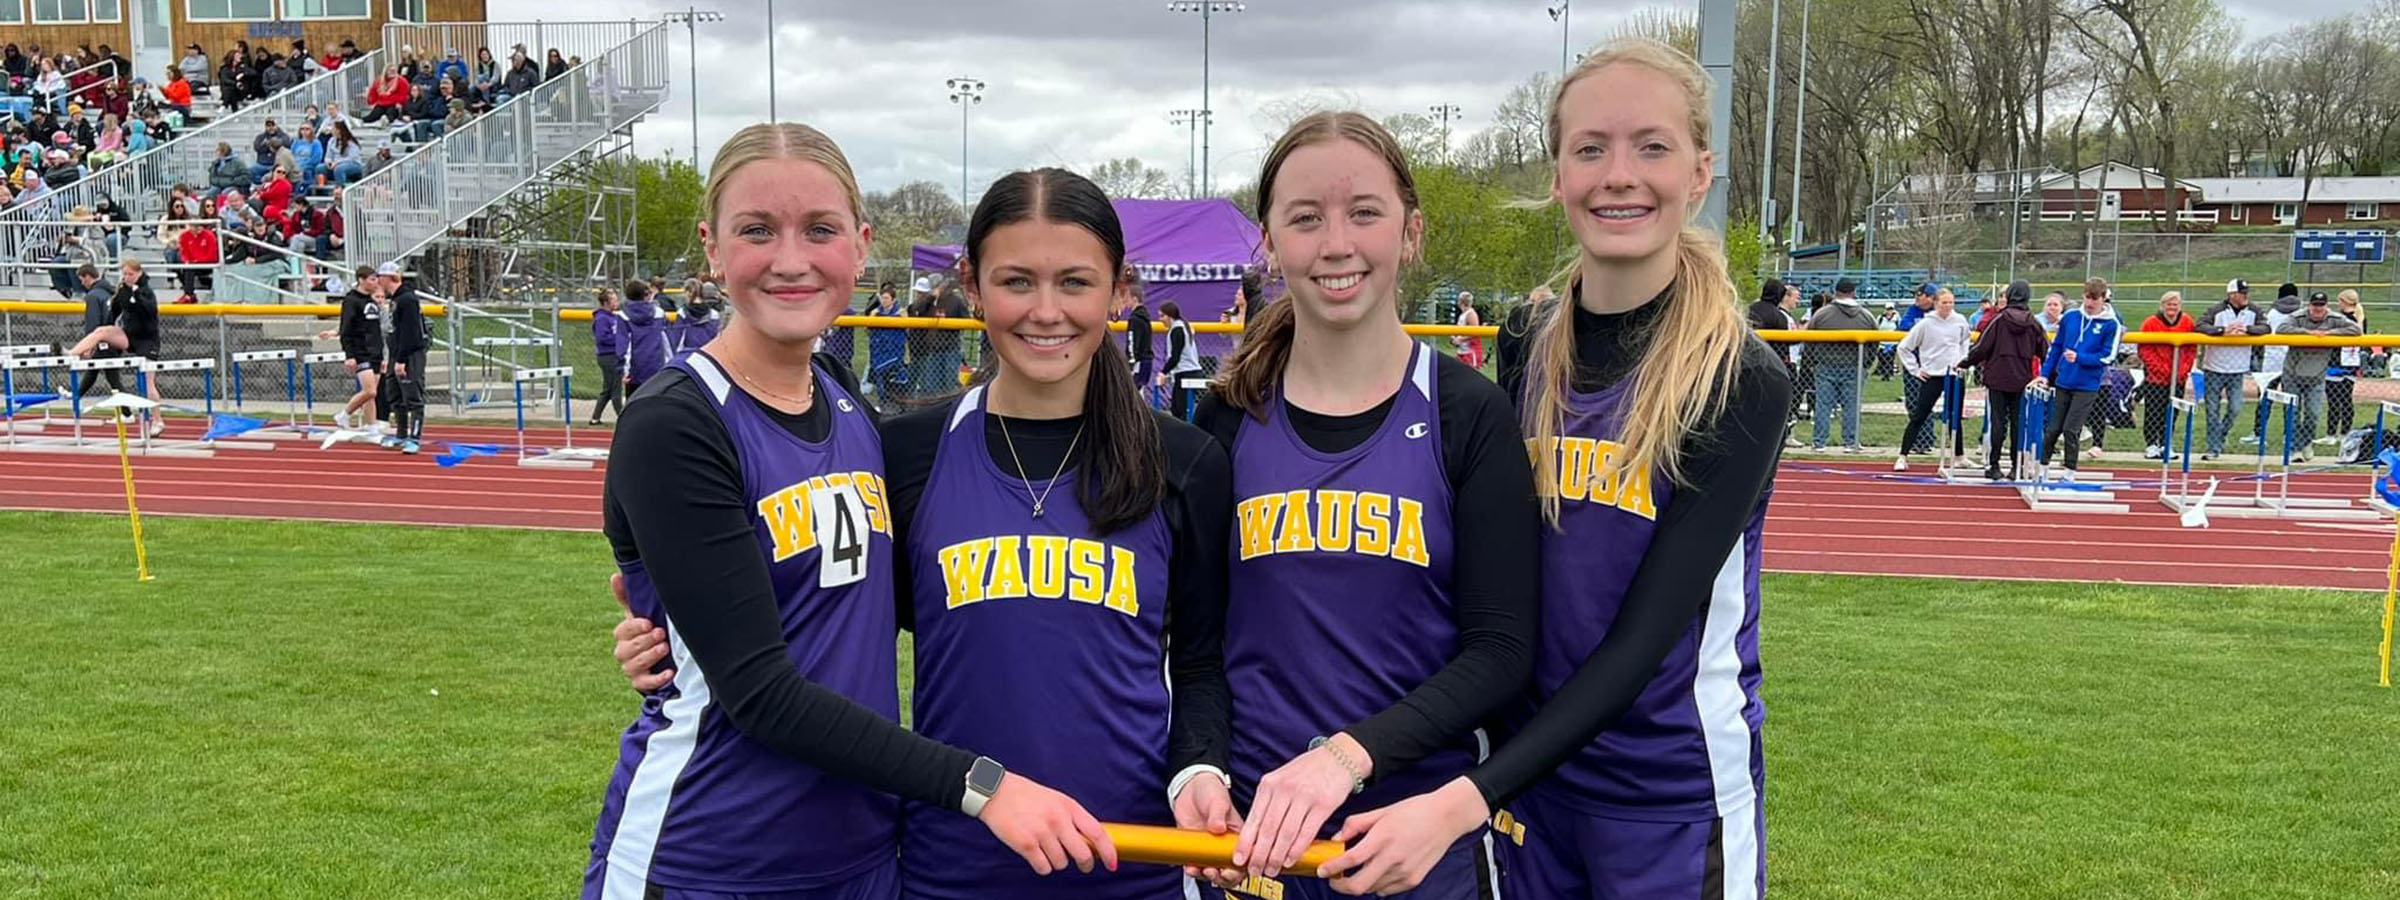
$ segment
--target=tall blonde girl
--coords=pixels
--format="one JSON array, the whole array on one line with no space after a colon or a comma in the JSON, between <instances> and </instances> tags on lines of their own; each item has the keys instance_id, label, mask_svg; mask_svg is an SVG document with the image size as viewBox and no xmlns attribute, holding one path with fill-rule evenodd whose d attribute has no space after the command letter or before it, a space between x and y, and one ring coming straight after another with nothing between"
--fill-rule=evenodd
<instances>
[{"instance_id":1,"label":"tall blonde girl","mask_svg":"<svg viewBox=\"0 0 2400 900\"><path fill-rule=\"evenodd\" d=\"M1764 511L1793 389L1784 365L1744 327L1717 236L1691 226L1710 186L1709 81L1691 57L1656 42L1630 39L1606 45L1571 72L1552 99L1547 135L1556 168L1552 190L1581 249L1562 300L1536 316L1513 372L1546 520L1541 549L1544 591L1531 714L1488 761L1434 791L1352 817L1337 836L1353 848L1326 868L1339 891L1386 893L1407 888L1444 847L1507 811L1503 859L1512 896L1687 896L1757 897L1764 890L1763 786L1757 584Z\"/></svg>"}]
</instances>

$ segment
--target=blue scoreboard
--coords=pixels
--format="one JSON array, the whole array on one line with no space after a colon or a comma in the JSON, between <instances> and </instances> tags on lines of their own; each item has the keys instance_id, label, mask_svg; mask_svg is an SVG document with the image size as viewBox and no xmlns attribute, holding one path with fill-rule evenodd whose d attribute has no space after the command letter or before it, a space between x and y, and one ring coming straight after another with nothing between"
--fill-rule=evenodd
<instances>
[{"instance_id":1,"label":"blue scoreboard","mask_svg":"<svg viewBox=\"0 0 2400 900\"><path fill-rule=\"evenodd\" d=\"M2384 262L2388 233L2383 231L2353 230L2310 230L2293 232L2291 261L2297 263L2379 264Z\"/></svg>"}]
</instances>

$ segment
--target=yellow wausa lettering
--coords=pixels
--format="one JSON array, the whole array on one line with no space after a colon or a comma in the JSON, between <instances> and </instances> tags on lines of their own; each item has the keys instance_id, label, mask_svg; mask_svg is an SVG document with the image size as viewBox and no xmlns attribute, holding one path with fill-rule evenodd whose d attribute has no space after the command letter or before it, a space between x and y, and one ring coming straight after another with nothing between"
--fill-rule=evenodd
<instances>
[{"instance_id":1,"label":"yellow wausa lettering","mask_svg":"<svg viewBox=\"0 0 2400 900\"><path fill-rule=\"evenodd\" d=\"M1420 500L1376 492L1327 489L1288 491L1245 498L1237 503L1238 558L1244 560L1275 554L1325 552L1389 558L1419 566L1430 566L1430 550L1424 524L1425 507Z\"/></svg>"},{"instance_id":2,"label":"yellow wausa lettering","mask_svg":"<svg viewBox=\"0 0 2400 900\"><path fill-rule=\"evenodd\" d=\"M889 536L890 528L883 480L874 473L859 471L818 476L777 490L758 500L753 509L772 539L772 561L781 562L817 547L812 505L818 491L854 489L866 506L869 531Z\"/></svg>"},{"instance_id":3,"label":"yellow wausa lettering","mask_svg":"<svg viewBox=\"0 0 2400 900\"><path fill-rule=\"evenodd\" d=\"M984 601L1023 599L1067 600L1104 607L1133 617L1140 614L1138 558L1133 550L1096 540L1050 535L1003 535L958 542L935 551L943 575L946 607L952 609Z\"/></svg>"},{"instance_id":4,"label":"yellow wausa lettering","mask_svg":"<svg viewBox=\"0 0 2400 900\"><path fill-rule=\"evenodd\" d=\"M1645 519L1655 519L1656 513L1651 473L1644 471L1620 472L1620 463L1627 449L1617 442L1575 437L1552 439L1548 446L1556 464L1555 495L1565 502L1579 502L1616 508ZM1538 462L1543 451L1532 441L1527 441Z\"/></svg>"}]
</instances>

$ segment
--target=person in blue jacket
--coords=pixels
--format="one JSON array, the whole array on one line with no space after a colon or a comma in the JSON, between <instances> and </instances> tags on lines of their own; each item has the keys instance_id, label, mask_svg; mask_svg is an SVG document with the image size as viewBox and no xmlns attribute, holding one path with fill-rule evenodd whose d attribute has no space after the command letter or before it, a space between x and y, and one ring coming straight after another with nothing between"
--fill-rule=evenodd
<instances>
[{"instance_id":1,"label":"person in blue jacket","mask_svg":"<svg viewBox=\"0 0 2400 900\"><path fill-rule=\"evenodd\" d=\"M628 346L626 394L630 396L646 381L663 369L669 360L669 348L666 319L653 299L650 285L638 279L627 281L624 293L626 303L623 312L630 326Z\"/></svg>"},{"instance_id":2,"label":"person in blue jacket","mask_svg":"<svg viewBox=\"0 0 2400 900\"><path fill-rule=\"evenodd\" d=\"M626 355L630 341L631 327L619 310L619 296L615 290L604 288L599 291L592 321L592 331L600 384L600 396L593 409L589 424L595 426L601 424L601 414L613 404L618 415L623 415L622 393L626 380Z\"/></svg>"},{"instance_id":3,"label":"person in blue jacket","mask_svg":"<svg viewBox=\"0 0 2400 900\"><path fill-rule=\"evenodd\" d=\"M2094 277L2087 280L2081 307L2065 312L2036 382L2054 387L2058 394L2051 404L2038 463L2046 470L2063 434L2068 436L2064 458L2065 471L2070 479L2076 473L2082 433L2104 383L2106 370L2116 356L2121 338L2121 327L2107 301L2108 285L2105 279Z\"/></svg>"}]
</instances>

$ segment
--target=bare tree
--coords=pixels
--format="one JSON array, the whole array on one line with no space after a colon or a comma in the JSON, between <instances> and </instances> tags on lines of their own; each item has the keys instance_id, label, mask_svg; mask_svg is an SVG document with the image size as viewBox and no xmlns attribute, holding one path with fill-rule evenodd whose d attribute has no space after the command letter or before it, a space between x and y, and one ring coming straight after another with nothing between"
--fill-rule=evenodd
<instances>
[{"instance_id":1,"label":"bare tree","mask_svg":"<svg viewBox=\"0 0 2400 900\"><path fill-rule=\"evenodd\" d=\"M1174 180L1165 170L1147 166L1139 158L1128 157L1105 161L1092 169L1086 176L1112 198L1164 198L1169 196Z\"/></svg>"}]
</instances>

